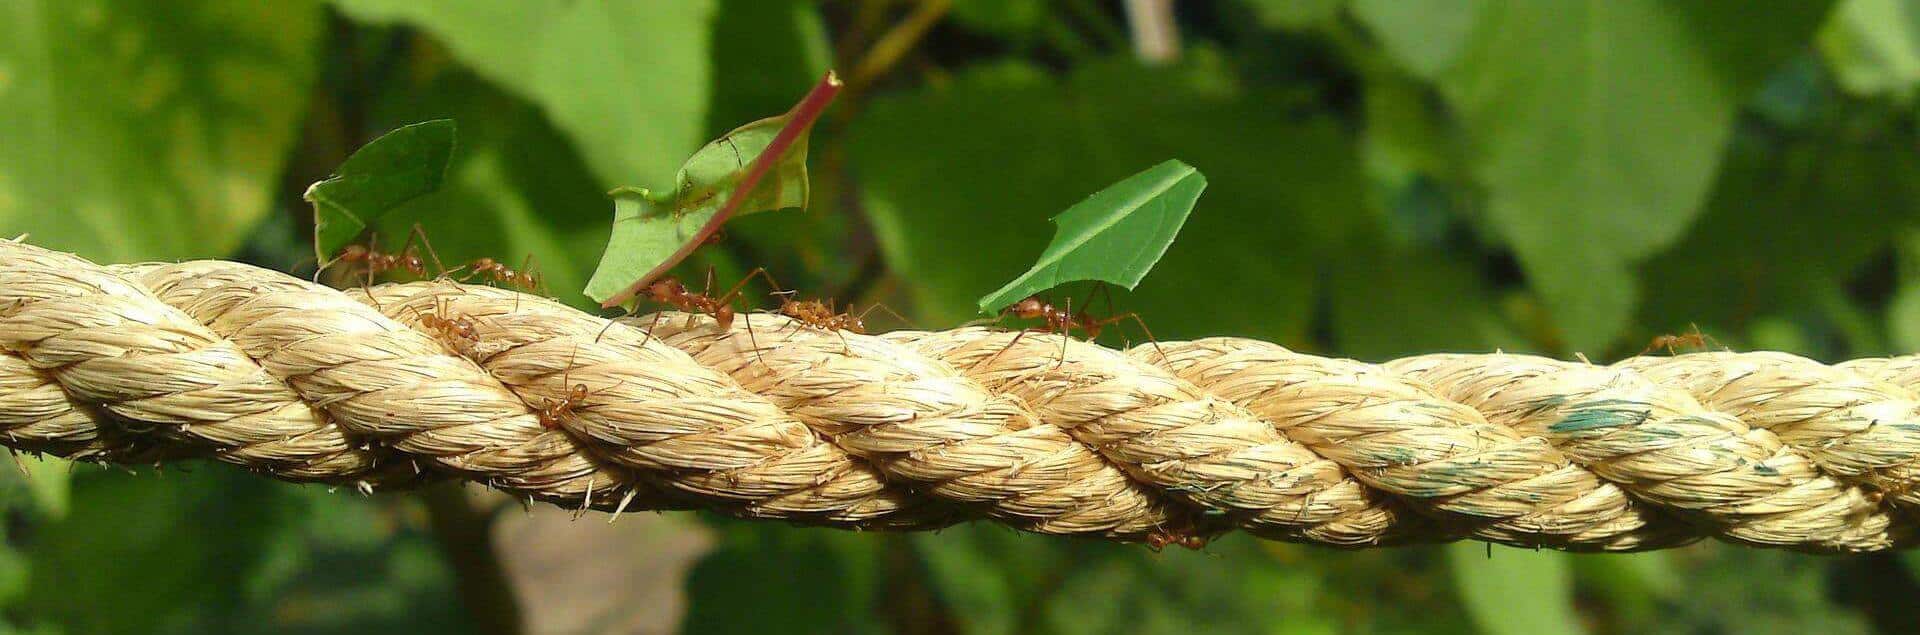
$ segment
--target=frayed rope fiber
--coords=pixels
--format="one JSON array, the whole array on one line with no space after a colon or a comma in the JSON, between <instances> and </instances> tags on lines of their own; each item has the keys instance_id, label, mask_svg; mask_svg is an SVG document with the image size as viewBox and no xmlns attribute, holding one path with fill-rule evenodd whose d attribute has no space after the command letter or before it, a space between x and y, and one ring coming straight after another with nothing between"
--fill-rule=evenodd
<instances>
[{"instance_id":1,"label":"frayed rope fiber","mask_svg":"<svg viewBox=\"0 0 1920 635\"><path fill-rule=\"evenodd\" d=\"M725 332L707 317L674 313L609 321L530 294L441 280L340 291L248 265L220 261L104 266L16 241L0 244L0 446L85 460L134 465L207 456L284 480L381 490L458 478L567 507L613 511L692 509L845 528L932 529L982 517L1034 532L1157 542L1239 529L1268 539L1357 547L1468 539L1579 551L1647 550L1704 538L1825 553L1893 549L1913 542L1920 501L1920 356L1856 360L1833 366L1782 353L1707 353L1630 359L1607 367L1510 354L1425 355L1376 364L1298 354L1266 342L1228 337L1140 346L1124 352L1068 340L975 328L868 336L818 330L765 312L743 315Z\"/></svg>"}]
</instances>

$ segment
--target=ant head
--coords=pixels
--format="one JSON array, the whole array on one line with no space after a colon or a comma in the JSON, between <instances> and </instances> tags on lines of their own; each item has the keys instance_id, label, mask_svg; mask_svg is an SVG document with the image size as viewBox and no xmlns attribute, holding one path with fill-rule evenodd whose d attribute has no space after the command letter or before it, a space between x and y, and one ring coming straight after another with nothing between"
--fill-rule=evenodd
<instances>
[{"instance_id":1,"label":"ant head","mask_svg":"<svg viewBox=\"0 0 1920 635\"><path fill-rule=\"evenodd\" d=\"M1173 543L1174 539L1166 532L1156 531L1149 534L1146 538L1148 548L1156 552L1158 552L1168 545Z\"/></svg>"},{"instance_id":2,"label":"ant head","mask_svg":"<svg viewBox=\"0 0 1920 635\"><path fill-rule=\"evenodd\" d=\"M866 334L866 327L862 318L855 316L847 316L841 326L843 330L849 331L858 334Z\"/></svg>"},{"instance_id":3,"label":"ant head","mask_svg":"<svg viewBox=\"0 0 1920 635\"><path fill-rule=\"evenodd\" d=\"M1187 535L1180 538L1179 543L1181 546L1190 550L1202 550L1209 542L1206 537L1198 535Z\"/></svg>"},{"instance_id":4,"label":"ant head","mask_svg":"<svg viewBox=\"0 0 1920 635\"><path fill-rule=\"evenodd\" d=\"M400 257L400 263L406 270L424 275L425 267L423 259L410 247L406 254Z\"/></svg>"},{"instance_id":5,"label":"ant head","mask_svg":"<svg viewBox=\"0 0 1920 635\"><path fill-rule=\"evenodd\" d=\"M651 283L646 291L653 301L665 303L674 298L685 294L685 288L676 278L665 278Z\"/></svg>"},{"instance_id":6,"label":"ant head","mask_svg":"<svg viewBox=\"0 0 1920 635\"><path fill-rule=\"evenodd\" d=\"M1012 313L1018 317L1027 319L1040 318L1045 316L1049 307L1047 303L1042 300L1037 296L1030 296L1005 309L1002 313Z\"/></svg>"},{"instance_id":7,"label":"ant head","mask_svg":"<svg viewBox=\"0 0 1920 635\"><path fill-rule=\"evenodd\" d=\"M733 307L729 305L722 305L713 312L713 316L718 327L722 330L730 330L732 324L735 317L735 311Z\"/></svg>"}]
</instances>

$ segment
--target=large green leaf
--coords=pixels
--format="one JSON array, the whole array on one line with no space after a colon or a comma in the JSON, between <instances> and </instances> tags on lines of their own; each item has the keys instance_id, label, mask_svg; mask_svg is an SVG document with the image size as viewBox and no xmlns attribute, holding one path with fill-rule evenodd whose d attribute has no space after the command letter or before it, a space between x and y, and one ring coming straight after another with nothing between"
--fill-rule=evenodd
<instances>
[{"instance_id":1,"label":"large green leaf","mask_svg":"<svg viewBox=\"0 0 1920 635\"><path fill-rule=\"evenodd\" d=\"M1638 293L1629 266L1677 239L1702 207L1737 109L1764 73L1805 42L1826 4L1813 1L1731 22L1710 2L1674 7L1652 0L1569 0L1546 2L1510 0L1487 3L1467 50L1439 77L1441 87L1461 116L1477 150L1476 172L1488 189L1490 222L1512 245L1532 285L1540 291L1571 346L1593 351L1615 340L1629 319Z\"/></svg>"},{"instance_id":2,"label":"large green leaf","mask_svg":"<svg viewBox=\"0 0 1920 635\"><path fill-rule=\"evenodd\" d=\"M441 185L454 148L456 127L453 120L442 119L405 126L380 137L357 150L327 179L313 184L303 197L314 206L314 247L318 261L324 262L366 228L389 212L412 199L432 193Z\"/></svg>"},{"instance_id":3,"label":"large green leaf","mask_svg":"<svg viewBox=\"0 0 1920 635\"><path fill-rule=\"evenodd\" d=\"M1205 172L1211 184L1206 213L1194 215L1156 268L1156 275L1124 299L1122 310L1140 311L1161 339L1227 333L1301 344L1312 313L1314 271L1366 217L1353 141L1332 123L1270 107L1279 95L1243 88L1219 61L1201 51L1174 68L1143 70L1130 63L1093 63L1061 82L1022 66L981 67L963 73L943 88L877 100L851 133L850 152L876 236L892 269L905 281L929 327L977 316L976 297L1029 267L1048 239L1042 220L1089 193L1169 156L1178 156Z\"/></svg>"},{"instance_id":4,"label":"large green leaf","mask_svg":"<svg viewBox=\"0 0 1920 635\"><path fill-rule=\"evenodd\" d=\"M1920 3L1913 0L1845 0L1836 9L1818 36L1819 48L1841 86L1851 93L1862 95L1890 95L1905 99L1920 85Z\"/></svg>"},{"instance_id":5,"label":"large green leaf","mask_svg":"<svg viewBox=\"0 0 1920 635\"><path fill-rule=\"evenodd\" d=\"M0 177L0 226L11 235L29 231L38 245L77 251L103 262L225 256L241 243L248 229L267 211L311 84L322 16L317 6L303 2L270 3L230 0L183 5L169 2L78 0L18 0L0 3Z\"/></svg>"},{"instance_id":6,"label":"large green leaf","mask_svg":"<svg viewBox=\"0 0 1920 635\"><path fill-rule=\"evenodd\" d=\"M709 52L715 1L627 2L536 0L334 0L334 4L356 19L377 22L404 22L424 28L480 74L539 105L574 141L603 185L635 182L665 188L675 171L677 159L693 151L702 139L709 98Z\"/></svg>"},{"instance_id":7,"label":"large green leaf","mask_svg":"<svg viewBox=\"0 0 1920 635\"><path fill-rule=\"evenodd\" d=\"M1133 289L1160 258L1172 242L1207 184L1205 178L1196 169L1176 160L1169 160L1103 189L1053 218L1057 233L1031 269L978 301L982 313L991 313L1027 297L1072 281L1097 280Z\"/></svg>"},{"instance_id":8,"label":"large green leaf","mask_svg":"<svg viewBox=\"0 0 1920 635\"><path fill-rule=\"evenodd\" d=\"M1743 133L1733 145L1706 213L1682 241L1645 264L1640 271L1649 291L1641 320L1657 331L1681 331L1696 323L1708 334L1722 337L1764 317L1800 313L1820 304L1834 286L1851 279L1904 233L1920 226L1920 157L1911 152L1911 141L1896 125L1877 130L1861 126L1855 112L1780 141ZM1633 344L1641 345L1657 332L1638 333ZM1904 327L1896 320L1893 331L1898 335Z\"/></svg>"},{"instance_id":9,"label":"large green leaf","mask_svg":"<svg viewBox=\"0 0 1920 635\"><path fill-rule=\"evenodd\" d=\"M1457 542L1446 547L1452 566L1454 586L1469 613L1485 632L1491 635L1539 635L1584 633L1573 606L1573 586L1566 554L1552 551L1531 551L1473 542Z\"/></svg>"}]
</instances>

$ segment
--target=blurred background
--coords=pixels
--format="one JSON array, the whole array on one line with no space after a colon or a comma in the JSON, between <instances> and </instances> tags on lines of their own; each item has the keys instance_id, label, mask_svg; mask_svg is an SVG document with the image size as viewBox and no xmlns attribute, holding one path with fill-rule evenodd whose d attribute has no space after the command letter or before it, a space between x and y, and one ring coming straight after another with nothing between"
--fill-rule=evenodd
<instances>
[{"instance_id":1,"label":"blurred background","mask_svg":"<svg viewBox=\"0 0 1920 635\"><path fill-rule=\"evenodd\" d=\"M1120 307L1142 313L1162 340L1240 334L1315 353L1378 360L1415 352L1504 350L1611 359L1640 352L1655 335L1700 330L1723 346L1785 350L1826 360L1920 350L1920 176L1914 94L1920 83L1920 0L1787 1L1756 9L1735 0L927 0L337 0L333 2L0 0L0 232L104 262L230 257L281 270L311 269L311 211L299 196L361 144L396 126L442 116L458 120L460 141L445 191L409 205L382 234L420 222L445 259L536 257L555 294L572 303L607 240L612 186L664 187L695 147L743 122L783 112L830 66L849 86L812 137L812 209L744 217L682 272L767 266L786 284L844 300L883 301L926 329L972 319L974 300L1026 269L1053 233L1045 218L1109 183L1171 157L1199 167L1211 185L1167 258ZM1630 556L1582 556L1458 545L1347 552L1226 537L1198 554L1035 537L980 523L922 536L858 534L676 513L571 519L562 509L502 507L475 490L373 496L272 482L214 463L125 471L26 459L1 474L0 633L354 632L634 633L770 631L1000 634L1124 632L1853 633L1920 631L1920 556L1816 557L1711 544Z\"/></svg>"}]
</instances>

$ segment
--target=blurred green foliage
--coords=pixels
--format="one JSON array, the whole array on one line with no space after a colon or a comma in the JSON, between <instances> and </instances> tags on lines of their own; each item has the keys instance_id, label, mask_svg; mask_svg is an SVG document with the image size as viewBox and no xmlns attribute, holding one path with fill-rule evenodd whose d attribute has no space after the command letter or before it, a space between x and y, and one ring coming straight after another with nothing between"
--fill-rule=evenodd
<instances>
[{"instance_id":1,"label":"blurred green foliage","mask_svg":"<svg viewBox=\"0 0 1920 635\"><path fill-rule=\"evenodd\" d=\"M1755 6L1729 0L1242 0L1178 3L1179 59L1154 67L1134 60L1127 13L1118 0L957 0L883 72L856 78L813 136L811 209L744 218L681 272L766 266L787 284L848 301L885 301L927 328L976 318L974 300L1025 270L1052 234L1045 218L1141 168L1175 157L1207 174L1209 189L1165 259L1120 308L1142 313L1162 340L1228 334L1265 338L1302 350L1374 360L1424 351L1505 349L1612 359L1693 324L1726 346L1775 348L1827 359L1920 350L1920 170L1914 94L1920 83L1920 0L1799 0ZM670 188L676 167L705 140L789 107L826 68L853 69L920 4L906 0L337 0L330 2L11 0L0 3L0 231L106 262L224 256L287 270L310 266L311 211L298 197L360 145L405 123L452 117L461 131L445 186L382 221L384 237L420 221L444 259L532 257L560 296L573 303L606 242L612 186ZM882 536L710 520L714 546L684 579L629 579L628 584L684 586L687 631L924 632L1600 633L1914 632L1916 557L1813 557L1705 544L1655 555L1573 556L1459 545L1347 552L1226 537L1202 553L1162 553L970 525L930 535ZM369 497L276 483L207 463L132 474L34 460L0 474L5 549L0 550L0 632L467 632L452 568L408 496Z\"/></svg>"}]
</instances>

